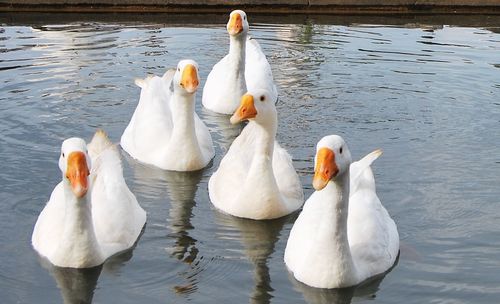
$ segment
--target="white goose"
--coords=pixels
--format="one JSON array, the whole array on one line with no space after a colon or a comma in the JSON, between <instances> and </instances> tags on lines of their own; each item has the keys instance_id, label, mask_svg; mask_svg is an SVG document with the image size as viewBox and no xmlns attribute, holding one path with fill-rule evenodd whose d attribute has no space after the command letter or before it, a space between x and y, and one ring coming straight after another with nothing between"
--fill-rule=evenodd
<instances>
[{"instance_id":1,"label":"white goose","mask_svg":"<svg viewBox=\"0 0 500 304\"><path fill-rule=\"evenodd\" d=\"M208 184L210 198L215 207L226 213L239 217L261 220L281 217L290 213L301 207L303 203L303 193L301 183L293 166L291 157L275 140L277 129L277 115L275 103L267 90L257 90L246 94L241 99L241 105L230 119L233 124L249 119L249 122L240 135L236 138L221 162L218 169L211 177Z\"/></svg>"},{"instance_id":2,"label":"white goose","mask_svg":"<svg viewBox=\"0 0 500 304\"><path fill-rule=\"evenodd\" d=\"M396 225L382 205L375 191L374 177L370 167L371 163L381 154L381 150L374 151L358 162L351 164L351 156L348 147L340 136L332 135L325 137L318 142L315 160L315 171L313 185L316 190L306 202L302 211L291 230L284 256L285 263L296 279L310 286L320 288L338 288L356 285L369 278L387 271L395 263L399 250L399 237ZM355 176L349 176L354 171Z\"/></svg>"},{"instance_id":3,"label":"white goose","mask_svg":"<svg viewBox=\"0 0 500 304\"><path fill-rule=\"evenodd\" d=\"M230 42L229 53L215 65L209 74L203 90L202 103L206 108L217 113L228 114L232 114L238 106L240 98L248 91L252 91L256 89L267 89L272 99L276 101L277 95L277 91L273 79L271 68L259 44L255 39L247 38L249 26L245 12L241 10L236 10L231 12L227 27L230 38Z\"/></svg>"},{"instance_id":4,"label":"white goose","mask_svg":"<svg viewBox=\"0 0 500 304\"><path fill-rule=\"evenodd\" d=\"M79 138L71 138L64 141L62 145L59 166L62 172L62 180L54 189L48 202L40 214L34 228L32 239L33 246L38 253L46 258L53 264L60 267L85 268L101 265L108 257L133 246L139 235L146 220L146 213L139 205L136 199L127 186L123 177L120 157L115 145L111 143L103 131L97 131L87 149L85 141Z\"/></svg>"},{"instance_id":5,"label":"white goose","mask_svg":"<svg viewBox=\"0 0 500 304\"><path fill-rule=\"evenodd\" d=\"M199 84L197 63L192 60L180 60L176 70L169 70L161 77L155 76L140 80L136 80L136 84L142 88L139 102L135 111L121 138L121 146L134 158L144 163L153 165L165 170L184 171L192 171L204 168L214 156L214 151L212 139L208 129L195 112L195 94Z\"/></svg>"}]
</instances>

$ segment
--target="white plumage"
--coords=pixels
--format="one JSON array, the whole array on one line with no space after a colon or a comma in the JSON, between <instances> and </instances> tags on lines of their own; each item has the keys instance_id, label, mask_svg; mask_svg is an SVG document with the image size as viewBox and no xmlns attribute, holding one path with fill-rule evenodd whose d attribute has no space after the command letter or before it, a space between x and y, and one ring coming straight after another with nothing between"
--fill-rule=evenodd
<instances>
[{"instance_id":1,"label":"white plumage","mask_svg":"<svg viewBox=\"0 0 500 304\"><path fill-rule=\"evenodd\" d=\"M177 70L169 70L162 77L152 76L145 79L136 80L136 84L142 88L139 102L133 115L121 138L121 146L134 158L144 163L150 164L165 170L184 171L192 171L204 168L214 156L214 151L212 139L208 129L195 112L195 93L199 84L197 63L191 60L181 60L178 65Z\"/></svg>"},{"instance_id":2,"label":"white plumage","mask_svg":"<svg viewBox=\"0 0 500 304\"><path fill-rule=\"evenodd\" d=\"M382 152L377 150L369 154L359 161L351 164L351 157L347 146L341 137L332 135L325 137L318 143L315 164L315 175L313 185L317 189L306 202L302 211L291 230L284 256L285 263L296 279L310 286L320 288L338 288L356 285L375 275L385 272L395 263L399 250L399 237L396 225L380 201L376 193L374 177L370 165Z\"/></svg>"},{"instance_id":3,"label":"white plumage","mask_svg":"<svg viewBox=\"0 0 500 304\"><path fill-rule=\"evenodd\" d=\"M218 113L227 114L231 114L238 108L240 97L248 91L253 91L257 89L264 89L268 91L272 99L276 101L277 95L277 91L273 79L271 68L258 42L254 39L247 37L249 27L246 14L240 10L236 10L231 12L227 27L230 38L230 44L229 53L216 64L214 66L208 76L203 91L202 104L208 109Z\"/></svg>"},{"instance_id":4,"label":"white plumage","mask_svg":"<svg viewBox=\"0 0 500 304\"><path fill-rule=\"evenodd\" d=\"M277 116L274 101L266 90L257 90L243 96L241 105L231 119L231 122L236 123L244 119L249 119L249 123L235 140L221 162L217 171L213 173L209 181L209 192L210 198L215 207L226 213L239 217L254 219L268 219L277 218L288 214L298 209L303 203L303 193L301 183L295 170L290 156L275 140L277 128Z\"/></svg>"},{"instance_id":5,"label":"white plumage","mask_svg":"<svg viewBox=\"0 0 500 304\"><path fill-rule=\"evenodd\" d=\"M146 220L146 212L141 208L136 199L127 186L123 177L122 166L118 150L109 140L103 131L97 131L88 147L81 138L70 138L63 142L59 164L64 179L55 187L48 202L40 214L34 228L32 239L33 247L53 264L61 267L84 268L91 267L102 264L108 257L133 246L139 235Z\"/></svg>"}]
</instances>

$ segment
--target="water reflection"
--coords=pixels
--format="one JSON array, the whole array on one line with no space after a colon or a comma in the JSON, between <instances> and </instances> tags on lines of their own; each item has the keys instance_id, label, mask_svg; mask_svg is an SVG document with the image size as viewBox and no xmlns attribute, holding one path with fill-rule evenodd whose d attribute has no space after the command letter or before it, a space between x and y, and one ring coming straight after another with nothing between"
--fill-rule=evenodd
<instances>
[{"instance_id":1,"label":"water reflection","mask_svg":"<svg viewBox=\"0 0 500 304\"><path fill-rule=\"evenodd\" d=\"M99 277L102 269L102 265L97 266L97 267L81 269L69 268L63 268L54 266L50 266L48 269L56 281L57 285L60 290L65 304L88 304L92 303L92 300L97 283Z\"/></svg>"},{"instance_id":2,"label":"water reflection","mask_svg":"<svg viewBox=\"0 0 500 304\"><path fill-rule=\"evenodd\" d=\"M230 116L226 115L218 114L203 108L202 111L203 119L210 131L215 142L219 142L219 143L224 155L231 145L233 141L241 132L245 124L238 124L234 125L230 123Z\"/></svg>"},{"instance_id":3,"label":"water reflection","mask_svg":"<svg viewBox=\"0 0 500 304\"><path fill-rule=\"evenodd\" d=\"M190 231L195 228L191 222L193 215L193 209L196 205L195 199L198 186L203 176L204 170L189 172L166 171L140 163L127 156L127 159L132 168L134 177L137 184L137 189L139 193L143 193L148 195L150 199L154 200L152 208L156 211L155 214L150 214L148 221L152 221L153 229L160 229L159 236L164 240L165 236L164 227L168 229L166 236L170 243L165 247L169 255L186 264L189 268L177 271L176 274L180 279L181 283L173 286L173 290L177 293L182 294L188 294L192 293L198 289L198 275L203 269L199 263L200 257L198 257L199 250L196 245L197 240L190 235ZM168 197L169 204L165 204L163 200L165 190ZM161 209L162 206L167 208L168 217L165 220L165 213ZM160 246L165 246L163 241Z\"/></svg>"},{"instance_id":4,"label":"water reflection","mask_svg":"<svg viewBox=\"0 0 500 304\"><path fill-rule=\"evenodd\" d=\"M193 215L193 208L196 204L195 199L196 192L202 176L203 170L192 172L175 172L173 171L165 172L165 176L167 184L167 192L170 199L170 206L168 222L168 228L170 229L169 238L175 239L175 246L172 250L171 254L180 260L186 263L191 264L196 258L198 251L196 247L196 240L189 235L189 231L195 228L191 225L191 219Z\"/></svg>"},{"instance_id":5,"label":"water reflection","mask_svg":"<svg viewBox=\"0 0 500 304\"><path fill-rule=\"evenodd\" d=\"M41 265L49 271L49 272L54 278L63 298L63 303L68 304L90 304L92 301L99 277L102 272L118 275L121 268L132 258L134 250L138 241L131 248L111 257L104 262L106 263L90 268L67 268L55 266L42 256L40 261ZM138 238L139 241L143 232L141 234Z\"/></svg>"},{"instance_id":6,"label":"water reflection","mask_svg":"<svg viewBox=\"0 0 500 304\"><path fill-rule=\"evenodd\" d=\"M399 254L394 265L384 273L371 278L357 286L337 289L326 289L314 288L304 284L296 280L290 272L289 274L289 278L295 289L301 292L307 303L312 304L350 304L354 298L363 298L368 300L376 298L376 294L378 291L380 285L384 278L399 262Z\"/></svg>"},{"instance_id":7,"label":"water reflection","mask_svg":"<svg viewBox=\"0 0 500 304\"><path fill-rule=\"evenodd\" d=\"M261 44L271 65L280 97L278 139L294 157L294 165L302 172L306 195L311 192L310 179L312 152L318 138L331 132L351 138L353 151L365 151L366 147L383 147L386 156L377 163L381 173L380 195L400 226L402 239L426 257L419 259L405 258L405 263L383 281L389 286L359 295L364 288L331 291L305 290L290 283L281 256L288 233L279 234L280 227L259 229L263 224L243 221L222 216L213 210L206 191L209 173L197 181L188 177L172 182L165 172L130 161L124 164L127 182L148 214L147 234L141 239L140 256L123 268L122 263L106 262L101 271L120 274L100 277L98 283L111 288L101 288L97 295L119 302L131 302L135 295L139 302L200 302L211 296L220 303L248 302L247 297L251 292L252 302L283 302L282 297L289 297L291 303L303 302L302 296L312 303L331 301L339 303L359 302L356 297L383 297L388 303L445 301L495 303L499 299L498 276L487 269L498 268L497 243L491 242L499 228L496 206L498 199L498 141L492 140L498 127L499 63L499 18L479 16L390 16L282 16L252 16L252 34ZM58 290L31 261L33 253L25 248L43 195L61 177L47 176L54 164L55 143L71 134L91 134L97 126L106 128L111 138L118 139L135 109L139 92L131 78L151 72L159 75L182 56L196 58L205 74L226 51L227 35L224 26L228 16L144 15L98 15L59 14L59 20L36 14L27 19L17 14L0 14L4 21L0 29L0 50L5 55L0 60L0 123L1 199L6 203L0 213L0 257L0 298L7 303L48 303L61 302ZM210 127L215 144L219 146L214 167L243 127L230 125L227 117L203 111L198 101L197 110ZM92 287L82 296L63 296L69 299L92 299ZM82 288L95 285L95 277L82 275L85 279ZM29 174L20 169L30 160ZM186 20L204 23L196 25L180 24ZM232 291L230 295L220 293L221 286ZM224 234L213 243L214 231ZM442 24L461 24L469 27L446 26ZM470 158L469 147L478 147ZM185 187L184 196L175 187ZM59 287L68 295L71 288ZM471 184L470 175L479 177ZM428 154L422 163L422 151ZM130 275L118 277L131 269ZM251 268L250 273L238 270Z\"/></svg>"},{"instance_id":8,"label":"water reflection","mask_svg":"<svg viewBox=\"0 0 500 304\"><path fill-rule=\"evenodd\" d=\"M339 289L319 289L308 286L298 281L290 274L290 281L292 281L294 288L302 293L307 303L312 304L350 304L354 297L361 298L372 299L376 297L376 293L379 289L379 286L386 274L377 277L362 285L358 286Z\"/></svg>"},{"instance_id":9,"label":"water reflection","mask_svg":"<svg viewBox=\"0 0 500 304\"><path fill-rule=\"evenodd\" d=\"M217 222L221 225L232 228L240 232L240 236L238 239L243 244L245 256L254 265L254 278L255 286L251 294L250 303L257 303L262 304L271 302L273 289L271 285L271 280L269 272L269 268L267 264L274 251L275 245L280 236L283 226L289 217L285 217L273 220L261 220L259 221L239 218L217 212L216 217Z\"/></svg>"},{"instance_id":10,"label":"water reflection","mask_svg":"<svg viewBox=\"0 0 500 304\"><path fill-rule=\"evenodd\" d=\"M177 274L182 277L182 281L187 282L180 285L174 285L175 293L188 294L197 290L198 281L197 276L202 270L196 260L199 251L196 245L197 240L190 236L189 232L194 228L190 221L193 216L193 208L196 204L195 197L197 189L203 174L203 170L191 172L177 172L171 171L165 172L165 177L167 184L167 192L170 199L170 204L169 217L167 221L170 232L167 237L175 240L173 247L169 248L170 254L179 260L190 266L187 270Z\"/></svg>"}]
</instances>

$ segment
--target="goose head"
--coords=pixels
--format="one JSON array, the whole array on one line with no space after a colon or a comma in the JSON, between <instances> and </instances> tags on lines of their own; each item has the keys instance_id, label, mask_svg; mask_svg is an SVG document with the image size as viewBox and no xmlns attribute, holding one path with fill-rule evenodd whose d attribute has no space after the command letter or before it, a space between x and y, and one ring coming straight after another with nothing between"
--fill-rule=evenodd
<instances>
[{"instance_id":1,"label":"goose head","mask_svg":"<svg viewBox=\"0 0 500 304\"><path fill-rule=\"evenodd\" d=\"M192 94L196 92L199 85L198 68L198 64L193 60L181 60L178 64L174 76L173 81L173 85L175 85L178 90L187 94Z\"/></svg>"},{"instance_id":2,"label":"goose head","mask_svg":"<svg viewBox=\"0 0 500 304\"><path fill-rule=\"evenodd\" d=\"M227 25L227 30L230 36L238 36L243 33L247 33L249 28L249 23L248 25L247 17L245 12L241 10L235 10L230 13L230 17L228 22Z\"/></svg>"},{"instance_id":3,"label":"goose head","mask_svg":"<svg viewBox=\"0 0 500 304\"><path fill-rule=\"evenodd\" d=\"M61 148L61 154L59 160L59 167L63 175L63 179L68 181L71 187L72 192L77 198L81 198L85 196L89 188L89 178L91 163L87 150L86 144L84 140L80 138L69 138L64 141Z\"/></svg>"},{"instance_id":4,"label":"goose head","mask_svg":"<svg viewBox=\"0 0 500 304\"><path fill-rule=\"evenodd\" d=\"M352 160L350 152L343 138L337 135L330 135L322 138L317 145L315 159L315 168L313 180L313 187L318 191L323 189L328 184L330 180L334 180L338 177L343 176L349 170Z\"/></svg>"},{"instance_id":5,"label":"goose head","mask_svg":"<svg viewBox=\"0 0 500 304\"><path fill-rule=\"evenodd\" d=\"M275 101L271 96L270 92L264 89L261 89L248 92L241 97L240 105L230 119L231 124L236 124L244 120L252 120L260 124L265 125L271 123L276 123L277 117L277 113L275 105Z\"/></svg>"}]
</instances>

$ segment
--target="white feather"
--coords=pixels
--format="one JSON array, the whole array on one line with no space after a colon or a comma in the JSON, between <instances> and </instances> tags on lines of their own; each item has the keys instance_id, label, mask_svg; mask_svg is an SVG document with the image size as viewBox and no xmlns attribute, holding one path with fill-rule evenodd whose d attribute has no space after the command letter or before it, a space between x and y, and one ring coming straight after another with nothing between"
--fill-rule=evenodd
<instances>
[{"instance_id":1,"label":"white feather","mask_svg":"<svg viewBox=\"0 0 500 304\"><path fill-rule=\"evenodd\" d=\"M185 95L183 89L180 85L181 70L188 64L198 66L193 60L181 60L178 65L179 71L171 70L167 71L162 77L154 76L146 78L140 85L142 89L139 102L135 111L121 138L121 147L134 158L144 163L150 164L165 170L186 171L200 170L208 164L215 154L211 136L207 127L199 118L194 109L195 93Z\"/></svg>"},{"instance_id":2,"label":"white feather","mask_svg":"<svg viewBox=\"0 0 500 304\"><path fill-rule=\"evenodd\" d=\"M356 285L391 268L394 264L399 251L399 237L396 225L380 201L375 191L375 183L370 165L382 153L378 149L351 165L350 152L341 138L337 136L327 136L318 143L318 150L323 147L333 149L339 172L335 180L330 180L325 188L314 192L306 202L290 233L284 255L285 263L296 279L310 286L320 288L338 288ZM343 154L338 151L343 146ZM349 171L354 174L349 179ZM353 184L349 190L349 183Z\"/></svg>"},{"instance_id":3,"label":"white feather","mask_svg":"<svg viewBox=\"0 0 500 304\"><path fill-rule=\"evenodd\" d=\"M208 109L215 112L225 114L232 114L238 106L240 97L248 91L253 91L257 89L264 89L268 91L275 101L277 97L277 90L274 82L271 68L262 49L257 41L247 36L249 28L245 13L242 10L232 11L231 15L236 14L240 14L243 20L243 32L236 36L230 35L230 48L229 53L214 65L208 76L203 90L202 103Z\"/></svg>"},{"instance_id":4,"label":"white feather","mask_svg":"<svg viewBox=\"0 0 500 304\"><path fill-rule=\"evenodd\" d=\"M81 144L71 146L62 152L68 154L73 151L85 152L88 147L89 166L91 164L89 191L80 199L76 199L69 188L69 184L63 173L63 180L54 189L49 200L37 219L32 236L32 243L35 250L55 265L61 267L84 268L91 267L101 264L109 257L131 247L136 241L146 221L146 213L140 206L126 184L123 175L121 161L116 146L111 143L103 131L97 131L90 145L86 146L83 140L77 139ZM61 156L63 167L65 158ZM74 140L70 139L65 142Z\"/></svg>"},{"instance_id":5,"label":"white feather","mask_svg":"<svg viewBox=\"0 0 500 304\"><path fill-rule=\"evenodd\" d=\"M264 102L257 101L255 105L257 109L257 116L249 122L242 132L234 141L227 153L221 161L218 169L211 177L208 184L210 198L215 207L224 212L239 217L254 219L269 219L281 217L299 209L303 203L303 193L301 183L295 170L290 156L275 140L277 121L274 100L269 99ZM263 94L269 97L269 92L262 90L258 90L251 94L258 97Z\"/></svg>"}]
</instances>

